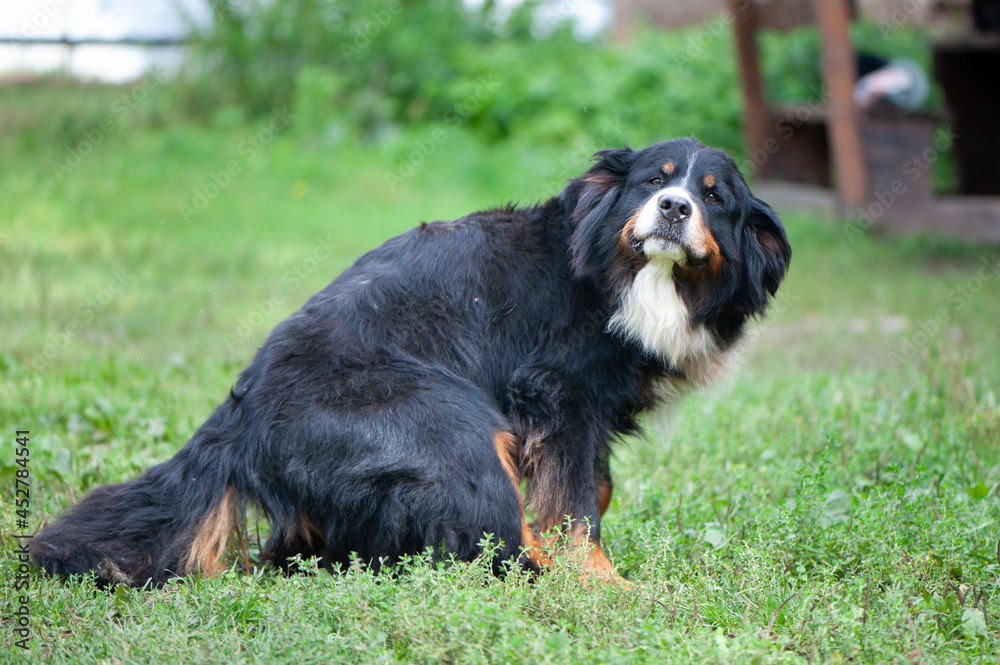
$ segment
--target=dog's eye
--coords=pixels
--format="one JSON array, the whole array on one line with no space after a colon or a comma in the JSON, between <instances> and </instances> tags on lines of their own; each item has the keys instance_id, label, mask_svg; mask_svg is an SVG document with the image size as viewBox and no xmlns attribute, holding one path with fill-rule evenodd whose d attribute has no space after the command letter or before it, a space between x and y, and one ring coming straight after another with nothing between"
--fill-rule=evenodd
<instances>
[{"instance_id":1,"label":"dog's eye","mask_svg":"<svg viewBox=\"0 0 1000 665\"><path fill-rule=\"evenodd\" d=\"M648 183L654 186L660 186L662 183L662 179L659 177L655 177L648 181Z\"/></svg>"},{"instance_id":2,"label":"dog's eye","mask_svg":"<svg viewBox=\"0 0 1000 665\"><path fill-rule=\"evenodd\" d=\"M715 192L711 192L707 194L706 199L707 201L715 203L720 203L721 199Z\"/></svg>"}]
</instances>

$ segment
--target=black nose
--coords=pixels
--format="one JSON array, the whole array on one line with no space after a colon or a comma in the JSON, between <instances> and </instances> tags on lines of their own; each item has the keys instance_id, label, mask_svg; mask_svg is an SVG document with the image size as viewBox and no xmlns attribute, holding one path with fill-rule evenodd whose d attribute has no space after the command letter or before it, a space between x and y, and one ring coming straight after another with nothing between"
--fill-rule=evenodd
<instances>
[{"instance_id":1,"label":"black nose","mask_svg":"<svg viewBox=\"0 0 1000 665\"><path fill-rule=\"evenodd\" d=\"M687 200L675 195L664 195L658 202L661 214L668 223L678 223L683 222L690 218L692 210L691 205Z\"/></svg>"}]
</instances>

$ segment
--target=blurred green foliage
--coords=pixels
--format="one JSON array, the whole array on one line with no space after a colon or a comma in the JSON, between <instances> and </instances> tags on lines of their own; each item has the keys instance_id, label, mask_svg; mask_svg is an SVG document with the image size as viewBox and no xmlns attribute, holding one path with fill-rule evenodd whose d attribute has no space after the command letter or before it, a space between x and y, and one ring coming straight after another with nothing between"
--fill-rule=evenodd
<instances>
[{"instance_id":1,"label":"blurred green foliage","mask_svg":"<svg viewBox=\"0 0 1000 665\"><path fill-rule=\"evenodd\" d=\"M586 41L575 36L569 19L539 29L539 2L526 2L504 17L492 1L472 9L459 0L353 0L213 0L214 24L197 33L191 54L179 78L152 84L141 102L131 103L132 90L91 86L72 108L42 99L60 96L60 81L27 97L9 96L0 122L4 143L14 143L47 164L69 157L60 145L75 145L108 116L120 127L144 125L162 128L194 122L225 133L269 119L275 110L288 110L294 118L290 130L303 144L329 148L372 143L397 154L400 169L446 141L468 140L493 146L506 141L528 151L534 146L555 147L565 152L549 191L579 172L596 149L627 144L639 147L674 137L693 135L746 164L742 104L730 13L676 32L641 26L628 42L610 42L601 33ZM814 27L785 32L762 31L758 39L768 102L787 105L823 99L818 36ZM861 21L851 27L856 49L890 58L908 56L928 69L927 35L918 29L899 28L885 40L876 25ZM949 159L934 168L940 183L953 181ZM125 95L127 113L114 113L114 103ZM940 106L940 92L934 89L928 105Z\"/></svg>"},{"instance_id":2,"label":"blurred green foliage","mask_svg":"<svg viewBox=\"0 0 1000 665\"><path fill-rule=\"evenodd\" d=\"M331 146L348 139L381 142L399 135L405 142L407 128L460 128L489 143L515 138L523 143L598 148L626 143L640 145L689 134L738 156L744 152L742 107L730 12L678 32L642 27L628 42L606 42L603 34L584 41L575 36L568 16L547 25L537 19L544 2L530 1L504 12L491 0L473 8L459 0L246 0L213 1L214 26L198 34L195 50L179 89L185 113L227 127L245 118L268 117L274 109L292 109L296 133ZM799 103L822 98L818 35L814 27L785 33L763 33L759 39L768 98L775 103ZM859 49L889 57L908 56L927 66L926 35L916 30L896 30L890 41L881 38L875 25L856 23L851 34Z\"/></svg>"},{"instance_id":3,"label":"blurred green foliage","mask_svg":"<svg viewBox=\"0 0 1000 665\"><path fill-rule=\"evenodd\" d=\"M415 124L462 126L491 143L514 136L549 144L570 144L583 138L603 138L604 143L641 143L694 133L703 140L735 151L742 147L740 105L730 26L722 17L682 32L645 31L628 43L608 45L576 38L566 20L539 35L536 3L524 3L500 21L494 2L472 10L459 1L360 0L348 4L331 0L285 0L239 3L214 2L215 27L199 35L196 53L184 79L186 110L209 119L226 107L236 107L249 116L266 116L275 108L292 107L299 131L332 141L346 133L376 141Z\"/></svg>"}]
</instances>

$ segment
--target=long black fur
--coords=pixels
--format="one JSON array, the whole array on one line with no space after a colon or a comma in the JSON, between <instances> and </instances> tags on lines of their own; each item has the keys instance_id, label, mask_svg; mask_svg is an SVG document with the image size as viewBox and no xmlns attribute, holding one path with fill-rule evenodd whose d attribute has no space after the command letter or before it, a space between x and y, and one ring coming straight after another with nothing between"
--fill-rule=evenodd
<instances>
[{"instance_id":1,"label":"long black fur","mask_svg":"<svg viewBox=\"0 0 1000 665\"><path fill-rule=\"evenodd\" d=\"M627 149L598 152L595 165L559 195L536 207L487 210L452 222L425 223L367 253L274 330L228 396L177 455L130 482L98 488L31 541L35 561L55 575L95 572L99 583L161 584L169 577L193 572L188 552L220 504L240 515L250 503L260 507L273 522L266 554L282 568L294 554L315 555L332 568L348 563L353 553L374 565L431 548L466 560L476 556L485 533L502 542L495 565L512 560L535 565L521 556L523 515L520 498L497 453L496 433L509 432L515 441L518 473L526 478L538 530L560 525L566 516L589 521L591 541L600 543L599 485L610 487L609 440L636 429L636 416L657 402L652 382L681 372L606 327L635 268L617 243L624 224L649 193L645 172L701 150L725 203L710 210L709 223L724 260L718 273L705 278L675 271L678 287L696 322L706 324L724 350L736 342L747 318L761 315L787 269L791 249L773 210L753 197L731 159L686 138L637 152Z\"/></svg>"}]
</instances>

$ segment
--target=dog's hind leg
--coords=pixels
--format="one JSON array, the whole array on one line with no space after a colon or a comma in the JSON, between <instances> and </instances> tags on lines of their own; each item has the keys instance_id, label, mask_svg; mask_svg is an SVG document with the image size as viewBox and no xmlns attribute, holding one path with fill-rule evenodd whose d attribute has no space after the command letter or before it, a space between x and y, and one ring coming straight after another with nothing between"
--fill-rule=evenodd
<instances>
[{"instance_id":1,"label":"dog's hind leg","mask_svg":"<svg viewBox=\"0 0 1000 665\"><path fill-rule=\"evenodd\" d=\"M484 392L467 381L424 368L418 382L397 388L383 399L360 406L345 400L308 409L284 420L291 425L284 433L282 468L274 472L275 488L264 490L265 504L275 505L279 497L305 515L315 528L299 529L297 521L279 523L266 550L277 565L287 568L287 557L312 552L322 557L322 565L337 568L347 565L356 557L375 568L428 550L467 561L481 555L483 538L490 537L496 544L492 562L495 572L503 572L505 561L517 561L531 569L537 564L520 552L529 533L516 480L506 469L508 442L513 441L505 422Z\"/></svg>"}]
</instances>

